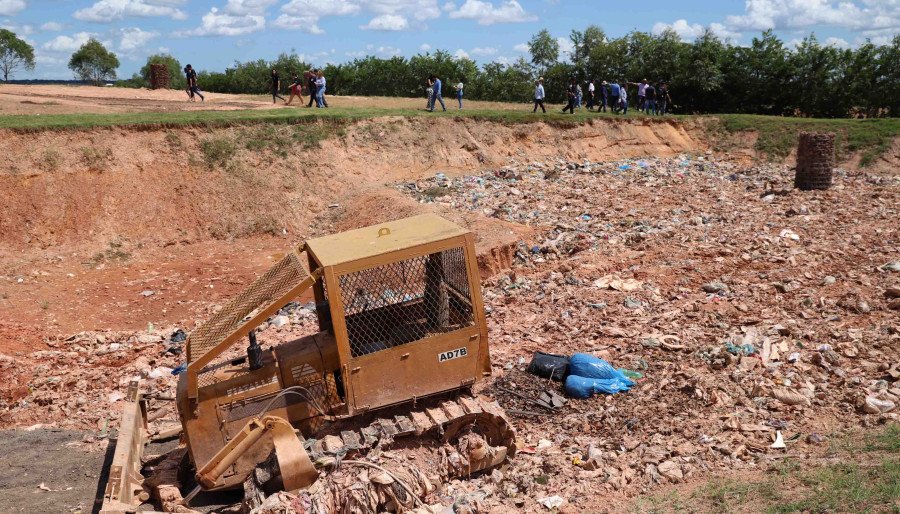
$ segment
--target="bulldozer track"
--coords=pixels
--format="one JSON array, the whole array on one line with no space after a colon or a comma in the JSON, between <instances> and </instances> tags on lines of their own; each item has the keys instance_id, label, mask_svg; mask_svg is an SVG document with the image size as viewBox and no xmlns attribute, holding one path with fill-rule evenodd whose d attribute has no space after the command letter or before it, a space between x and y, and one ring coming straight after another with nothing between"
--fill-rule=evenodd
<instances>
[{"instance_id":1,"label":"bulldozer track","mask_svg":"<svg viewBox=\"0 0 900 514\"><path fill-rule=\"evenodd\" d=\"M307 449L314 460L328 456L342 457L348 453L365 451L374 447L390 448L395 440L413 436L433 435L441 443L449 442L463 427L474 425L491 446L506 447L509 458L515 455L515 432L504 411L497 402L481 397L462 396L454 400L446 400L434 407L417 409L405 415L397 415L390 418L379 418L361 429L343 430L337 434L307 441Z\"/></svg>"}]
</instances>

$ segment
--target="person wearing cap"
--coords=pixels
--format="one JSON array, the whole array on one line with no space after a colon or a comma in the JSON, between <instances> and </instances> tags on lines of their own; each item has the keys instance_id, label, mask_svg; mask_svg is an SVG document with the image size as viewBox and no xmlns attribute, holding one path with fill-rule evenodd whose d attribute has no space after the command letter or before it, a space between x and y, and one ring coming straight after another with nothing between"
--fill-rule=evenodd
<instances>
[{"instance_id":1,"label":"person wearing cap","mask_svg":"<svg viewBox=\"0 0 900 514\"><path fill-rule=\"evenodd\" d=\"M546 113L546 109L544 103L545 93L543 85L543 77L541 77L537 80L534 92L534 107L532 112L535 113L539 105L543 113Z\"/></svg>"}]
</instances>

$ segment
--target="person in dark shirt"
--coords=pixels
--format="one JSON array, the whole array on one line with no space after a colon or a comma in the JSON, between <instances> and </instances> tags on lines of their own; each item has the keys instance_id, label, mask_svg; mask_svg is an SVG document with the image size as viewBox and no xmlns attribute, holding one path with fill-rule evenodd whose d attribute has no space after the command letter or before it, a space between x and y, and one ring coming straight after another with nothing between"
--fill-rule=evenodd
<instances>
[{"instance_id":1,"label":"person in dark shirt","mask_svg":"<svg viewBox=\"0 0 900 514\"><path fill-rule=\"evenodd\" d=\"M273 104L276 103L276 99L280 99L285 103L285 99L279 94L280 90L280 78L279 74L277 70L273 68L271 72L272 87L271 85L273 100Z\"/></svg>"},{"instance_id":2,"label":"person in dark shirt","mask_svg":"<svg viewBox=\"0 0 900 514\"><path fill-rule=\"evenodd\" d=\"M307 87L309 93L310 99L306 107L311 108L315 100L317 86L316 85L316 74L312 70L308 70L305 74Z\"/></svg>"},{"instance_id":3,"label":"person in dark shirt","mask_svg":"<svg viewBox=\"0 0 900 514\"><path fill-rule=\"evenodd\" d=\"M656 110L656 89L652 84L648 83L645 89L645 100L644 98L645 113L650 115L655 114Z\"/></svg>"},{"instance_id":4,"label":"person in dark shirt","mask_svg":"<svg viewBox=\"0 0 900 514\"><path fill-rule=\"evenodd\" d=\"M191 74L192 69L189 63L183 70L185 74L186 82L186 91L189 97L189 101L195 101L194 94L192 89Z\"/></svg>"},{"instance_id":5,"label":"person in dark shirt","mask_svg":"<svg viewBox=\"0 0 900 514\"><path fill-rule=\"evenodd\" d=\"M563 108L562 112L564 113L568 110L570 114L574 114L574 110L577 94L577 86L576 79L572 78L569 85L566 90L567 99L568 101L567 106Z\"/></svg>"},{"instance_id":6,"label":"person in dark shirt","mask_svg":"<svg viewBox=\"0 0 900 514\"><path fill-rule=\"evenodd\" d=\"M672 102L670 97L667 84L664 82L660 84L660 85L657 91L657 105L656 114L661 115L666 115L667 105Z\"/></svg>"},{"instance_id":7,"label":"person in dark shirt","mask_svg":"<svg viewBox=\"0 0 900 514\"><path fill-rule=\"evenodd\" d=\"M186 74L186 78L188 90L190 95L190 100L195 102L195 96L199 96L201 99L201 101L205 101L205 98L198 86L197 80L197 76L196 72L189 63L184 70Z\"/></svg>"}]
</instances>

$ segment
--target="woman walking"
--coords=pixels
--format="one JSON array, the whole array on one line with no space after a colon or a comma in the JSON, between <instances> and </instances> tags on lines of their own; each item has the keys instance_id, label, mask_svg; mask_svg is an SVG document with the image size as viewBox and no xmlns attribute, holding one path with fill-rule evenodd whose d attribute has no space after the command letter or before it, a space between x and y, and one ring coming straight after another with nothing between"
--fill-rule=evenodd
<instances>
[{"instance_id":1,"label":"woman walking","mask_svg":"<svg viewBox=\"0 0 900 514\"><path fill-rule=\"evenodd\" d=\"M426 110L432 110L433 94L433 84L432 77L428 77L426 80L426 93L427 97Z\"/></svg>"},{"instance_id":2,"label":"woman walking","mask_svg":"<svg viewBox=\"0 0 900 514\"><path fill-rule=\"evenodd\" d=\"M459 106L457 110L461 110L463 107L463 92L464 84L461 79L460 82L455 86L456 94Z\"/></svg>"},{"instance_id":3,"label":"woman walking","mask_svg":"<svg viewBox=\"0 0 900 514\"><path fill-rule=\"evenodd\" d=\"M277 103L276 102L276 98L281 100L285 103L285 99L279 94L280 88L280 79L279 74L277 70L273 68L271 71L272 88L273 104Z\"/></svg>"},{"instance_id":4,"label":"woman walking","mask_svg":"<svg viewBox=\"0 0 900 514\"><path fill-rule=\"evenodd\" d=\"M322 71L318 69L316 76L315 85L316 83L316 100L317 108L327 108L328 106L324 96L326 89L326 80Z\"/></svg>"},{"instance_id":5,"label":"woman walking","mask_svg":"<svg viewBox=\"0 0 900 514\"><path fill-rule=\"evenodd\" d=\"M302 80L296 73L292 75L292 82L289 87L290 94L289 99L284 105L291 105L293 100L295 97L299 98L299 102L302 106L303 102L302 89Z\"/></svg>"}]
</instances>

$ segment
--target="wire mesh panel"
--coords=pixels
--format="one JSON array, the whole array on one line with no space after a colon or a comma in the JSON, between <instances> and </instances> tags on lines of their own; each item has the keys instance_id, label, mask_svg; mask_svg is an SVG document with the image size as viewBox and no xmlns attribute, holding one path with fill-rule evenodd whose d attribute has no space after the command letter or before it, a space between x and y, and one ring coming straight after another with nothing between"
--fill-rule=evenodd
<instances>
[{"instance_id":1,"label":"wire mesh panel","mask_svg":"<svg viewBox=\"0 0 900 514\"><path fill-rule=\"evenodd\" d=\"M339 282L352 358L406 344L435 335L474 325L474 317L464 251L462 247L399 261L342 275Z\"/></svg>"},{"instance_id":2,"label":"wire mesh panel","mask_svg":"<svg viewBox=\"0 0 900 514\"><path fill-rule=\"evenodd\" d=\"M240 326L246 317L257 310L265 307L288 292L309 275L294 252L290 252L278 263L271 268L203 325L194 331L187 340L187 361L192 362L213 348Z\"/></svg>"}]
</instances>

